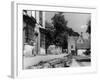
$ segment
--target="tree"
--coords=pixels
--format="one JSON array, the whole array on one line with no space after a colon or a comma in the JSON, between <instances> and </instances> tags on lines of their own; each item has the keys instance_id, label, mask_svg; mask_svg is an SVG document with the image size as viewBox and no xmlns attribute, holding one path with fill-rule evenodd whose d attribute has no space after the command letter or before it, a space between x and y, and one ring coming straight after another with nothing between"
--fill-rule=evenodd
<instances>
[{"instance_id":1,"label":"tree","mask_svg":"<svg viewBox=\"0 0 100 80\"><path fill-rule=\"evenodd\" d=\"M52 44L54 44L54 45L62 47L63 49L67 49L68 45L68 40L67 42L68 38L68 34L70 36L79 36L78 32L74 32L73 29L68 27L67 25L68 21L65 20L63 13L60 12L60 13L55 14L52 19L52 23L53 25L52 24L51 26L49 22L46 22L46 30L47 28L46 35L46 45L47 47Z\"/></svg>"},{"instance_id":2,"label":"tree","mask_svg":"<svg viewBox=\"0 0 100 80\"><path fill-rule=\"evenodd\" d=\"M49 45L53 44L54 34L55 29L54 28L50 23L46 21L45 24L46 31L45 32L45 47L47 52L47 48L49 47Z\"/></svg>"},{"instance_id":3,"label":"tree","mask_svg":"<svg viewBox=\"0 0 100 80\"><path fill-rule=\"evenodd\" d=\"M60 31L60 33L64 31L66 27L68 21L65 20L63 13L59 12L57 15L56 13L52 19L52 22L54 26L54 27L59 34Z\"/></svg>"},{"instance_id":4,"label":"tree","mask_svg":"<svg viewBox=\"0 0 100 80\"><path fill-rule=\"evenodd\" d=\"M63 13L59 12L60 13L55 14L53 18L52 17L52 22L54 26L55 30L54 35L53 41L54 39L54 43L56 46L60 46L64 49L67 48L68 44L67 46L68 42L67 44L68 35L67 30L67 26L66 26L68 21L65 20Z\"/></svg>"},{"instance_id":5,"label":"tree","mask_svg":"<svg viewBox=\"0 0 100 80\"><path fill-rule=\"evenodd\" d=\"M72 28L67 27L67 30L66 31L68 32L69 36L79 36L79 33L74 31Z\"/></svg>"},{"instance_id":6,"label":"tree","mask_svg":"<svg viewBox=\"0 0 100 80\"><path fill-rule=\"evenodd\" d=\"M87 25L88 25L86 32L90 34L91 34L91 20L89 20Z\"/></svg>"}]
</instances>

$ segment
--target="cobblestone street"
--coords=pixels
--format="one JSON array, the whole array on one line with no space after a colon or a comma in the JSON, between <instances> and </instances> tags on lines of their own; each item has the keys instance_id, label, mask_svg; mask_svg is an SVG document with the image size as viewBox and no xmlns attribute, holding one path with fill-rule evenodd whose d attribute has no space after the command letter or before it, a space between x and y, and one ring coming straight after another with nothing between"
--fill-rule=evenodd
<instances>
[{"instance_id":1,"label":"cobblestone street","mask_svg":"<svg viewBox=\"0 0 100 80\"><path fill-rule=\"evenodd\" d=\"M36 64L40 62L41 61L45 61L57 58L61 58L67 55L68 54L62 54L58 55L40 55L29 57L25 57L24 55L24 66L23 64L24 68L24 69L28 67L29 66L35 65Z\"/></svg>"},{"instance_id":2,"label":"cobblestone street","mask_svg":"<svg viewBox=\"0 0 100 80\"><path fill-rule=\"evenodd\" d=\"M37 65L36 69L37 68L42 67L42 69L44 64L46 68L48 65L50 69L50 64L52 64L56 67L64 67L64 61L63 61L66 55L67 56L67 54L60 54L58 55L41 55L33 56L25 57L24 55L24 69L33 68L35 67L32 65ZM80 56L74 56L71 61L72 61L71 65L68 67L79 67L90 66L91 64L91 62L89 61L85 61L89 59L86 55L86 57ZM68 60L65 61L68 63ZM82 59L84 61L81 61ZM67 59L67 57L65 58ZM62 63L61 61L62 59ZM78 61L79 59L80 61Z\"/></svg>"}]
</instances>

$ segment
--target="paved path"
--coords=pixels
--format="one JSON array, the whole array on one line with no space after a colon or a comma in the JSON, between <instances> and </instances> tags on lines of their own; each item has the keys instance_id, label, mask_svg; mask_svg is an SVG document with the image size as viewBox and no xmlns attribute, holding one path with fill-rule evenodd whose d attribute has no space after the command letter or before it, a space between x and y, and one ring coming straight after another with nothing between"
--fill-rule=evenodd
<instances>
[{"instance_id":1,"label":"paved path","mask_svg":"<svg viewBox=\"0 0 100 80\"><path fill-rule=\"evenodd\" d=\"M25 57L24 55L24 69L28 67L29 66L35 65L36 64L40 62L41 61L46 61L57 58L61 58L67 55L68 54L61 54L59 55L39 55L31 57ZM86 66L90 66L91 64L91 62L80 62L76 61L76 60L75 56L72 60L72 65L69 67L79 67L83 66L81 67Z\"/></svg>"},{"instance_id":2,"label":"paved path","mask_svg":"<svg viewBox=\"0 0 100 80\"><path fill-rule=\"evenodd\" d=\"M79 67L90 66L91 64L91 62L79 62L75 60L77 59L73 59L72 61L72 65L69 67Z\"/></svg>"},{"instance_id":3,"label":"paved path","mask_svg":"<svg viewBox=\"0 0 100 80\"><path fill-rule=\"evenodd\" d=\"M79 67L80 66L78 62L74 59L72 61L72 65L69 67Z\"/></svg>"}]
</instances>

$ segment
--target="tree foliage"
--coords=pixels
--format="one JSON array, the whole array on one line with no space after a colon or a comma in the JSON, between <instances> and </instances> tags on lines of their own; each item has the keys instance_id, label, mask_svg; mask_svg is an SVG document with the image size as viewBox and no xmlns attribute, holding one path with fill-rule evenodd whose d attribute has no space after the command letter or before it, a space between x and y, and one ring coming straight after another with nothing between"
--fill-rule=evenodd
<instances>
[{"instance_id":1,"label":"tree foliage","mask_svg":"<svg viewBox=\"0 0 100 80\"><path fill-rule=\"evenodd\" d=\"M46 34L46 46L50 46L48 45L53 44L57 46L61 46L63 49L67 49L68 45L68 40L67 42L68 38L68 34L70 36L79 36L78 32L74 32L73 29L68 27L67 25L68 21L66 20L65 19L63 13L59 12L60 13L55 14L52 19L52 22L53 26L50 25L50 23L46 22L46 29L50 31Z\"/></svg>"},{"instance_id":2,"label":"tree foliage","mask_svg":"<svg viewBox=\"0 0 100 80\"><path fill-rule=\"evenodd\" d=\"M61 46L63 48L67 48L67 44L69 44L67 42L68 34L66 30L67 30L67 26L66 26L68 21L65 20L63 13L60 12L60 13L54 15L53 19L52 17L52 22L54 26L55 30L54 34L55 32L54 37L54 44L57 46Z\"/></svg>"},{"instance_id":3,"label":"tree foliage","mask_svg":"<svg viewBox=\"0 0 100 80\"><path fill-rule=\"evenodd\" d=\"M88 25L86 32L90 34L91 34L91 20L89 20L87 25Z\"/></svg>"},{"instance_id":4,"label":"tree foliage","mask_svg":"<svg viewBox=\"0 0 100 80\"><path fill-rule=\"evenodd\" d=\"M59 34L60 31L60 33L64 31L66 27L68 21L65 20L64 16L61 12L59 13L54 15L53 19L52 17L52 22L54 26L54 27Z\"/></svg>"}]
</instances>

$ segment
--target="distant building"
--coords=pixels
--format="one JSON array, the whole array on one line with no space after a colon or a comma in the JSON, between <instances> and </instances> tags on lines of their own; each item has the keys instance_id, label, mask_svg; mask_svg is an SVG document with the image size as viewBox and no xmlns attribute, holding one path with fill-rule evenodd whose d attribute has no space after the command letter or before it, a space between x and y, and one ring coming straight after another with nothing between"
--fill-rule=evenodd
<instances>
[{"instance_id":1,"label":"distant building","mask_svg":"<svg viewBox=\"0 0 100 80\"><path fill-rule=\"evenodd\" d=\"M91 45L90 36L88 39L84 39L82 33L79 37L77 36L78 37L73 36L69 36L68 39L68 52L71 53L72 51L73 55L80 55L80 53L78 53L78 49L79 50L85 51L91 47Z\"/></svg>"},{"instance_id":2,"label":"distant building","mask_svg":"<svg viewBox=\"0 0 100 80\"><path fill-rule=\"evenodd\" d=\"M78 53L78 50L80 50L84 52L85 50L86 52L86 50L91 48L91 44L90 37L88 39L84 39L82 34L84 33L81 33L81 36L78 38L76 48L77 48L77 54L80 55L82 54L80 53Z\"/></svg>"},{"instance_id":3,"label":"distant building","mask_svg":"<svg viewBox=\"0 0 100 80\"><path fill-rule=\"evenodd\" d=\"M76 44L77 46L76 42L78 38L78 35L77 37L75 36L69 36L68 39L68 53L72 53L71 52L75 53L76 49ZM75 55L75 54L74 53L74 55Z\"/></svg>"}]
</instances>

